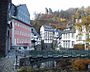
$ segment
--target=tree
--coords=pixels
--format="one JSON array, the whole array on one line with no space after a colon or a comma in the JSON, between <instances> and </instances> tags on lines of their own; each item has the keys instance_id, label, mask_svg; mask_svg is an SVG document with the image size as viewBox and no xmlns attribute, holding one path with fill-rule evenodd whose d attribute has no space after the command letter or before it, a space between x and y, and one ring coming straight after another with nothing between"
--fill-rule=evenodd
<instances>
[{"instance_id":1,"label":"tree","mask_svg":"<svg viewBox=\"0 0 90 72\"><path fill-rule=\"evenodd\" d=\"M90 26L90 16L85 16L83 17L82 18L82 26L84 26L86 31L86 43L89 44L90 40L89 36L90 28L89 30Z\"/></svg>"},{"instance_id":2,"label":"tree","mask_svg":"<svg viewBox=\"0 0 90 72\"><path fill-rule=\"evenodd\" d=\"M48 14L48 10L49 9L45 8L46 14Z\"/></svg>"},{"instance_id":3,"label":"tree","mask_svg":"<svg viewBox=\"0 0 90 72\"><path fill-rule=\"evenodd\" d=\"M86 9L87 16L88 15L90 15L90 7L89 5Z\"/></svg>"},{"instance_id":4,"label":"tree","mask_svg":"<svg viewBox=\"0 0 90 72\"><path fill-rule=\"evenodd\" d=\"M89 36L90 28L90 16L84 16L81 18L81 22L79 22L75 24L77 29L81 32L79 33L82 34L84 29L85 32L86 39L85 42L85 49L87 49L87 45L89 45L90 40Z\"/></svg>"},{"instance_id":5,"label":"tree","mask_svg":"<svg viewBox=\"0 0 90 72\"><path fill-rule=\"evenodd\" d=\"M51 8L49 8L49 13L52 14L53 13Z\"/></svg>"},{"instance_id":6,"label":"tree","mask_svg":"<svg viewBox=\"0 0 90 72\"><path fill-rule=\"evenodd\" d=\"M35 12L34 13L35 20L38 20L40 18L41 14L39 12L39 14Z\"/></svg>"},{"instance_id":7,"label":"tree","mask_svg":"<svg viewBox=\"0 0 90 72\"><path fill-rule=\"evenodd\" d=\"M80 70L78 71L83 70L87 70L87 66L90 62L90 59L77 59L72 62L72 66L74 70Z\"/></svg>"}]
</instances>

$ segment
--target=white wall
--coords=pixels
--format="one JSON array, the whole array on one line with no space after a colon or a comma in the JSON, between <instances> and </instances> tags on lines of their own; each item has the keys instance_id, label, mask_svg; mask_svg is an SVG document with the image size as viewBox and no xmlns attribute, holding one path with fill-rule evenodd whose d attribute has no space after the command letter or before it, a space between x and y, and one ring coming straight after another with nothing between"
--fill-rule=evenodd
<instances>
[{"instance_id":1,"label":"white wall","mask_svg":"<svg viewBox=\"0 0 90 72\"><path fill-rule=\"evenodd\" d=\"M41 37L43 41L44 39L44 43L52 43L53 36L53 32L48 30L45 31L45 30L44 26L41 26L40 31Z\"/></svg>"},{"instance_id":2,"label":"white wall","mask_svg":"<svg viewBox=\"0 0 90 72\"><path fill-rule=\"evenodd\" d=\"M73 48L74 45L76 41L76 37L75 33L64 33L66 34L62 34L61 45L63 48ZM73 44L72 45L72 43L73 43Z\"/></svg>"}]
</instances>

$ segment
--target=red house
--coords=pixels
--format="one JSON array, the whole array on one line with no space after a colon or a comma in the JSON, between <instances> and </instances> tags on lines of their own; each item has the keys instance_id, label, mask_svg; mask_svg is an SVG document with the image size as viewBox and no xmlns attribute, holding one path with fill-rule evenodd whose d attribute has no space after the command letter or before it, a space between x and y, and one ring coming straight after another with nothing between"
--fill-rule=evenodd
<instances>
[{"instance_id":1,"label":"red house","mask_svg":"<svg viewBox=\"0 0 90 72\"><path fill-rule=\"evenodd\" d=\"M12 48L25 49L25 48L30 49L31 47L31 28L30 30L31 25L29 24L24 23L26 22L22 22L22 21L15 18L12 18L11 23L12 21L12 28L10 33L11 47L11 48L14 47Z\"/></svg>"}]
</instances>

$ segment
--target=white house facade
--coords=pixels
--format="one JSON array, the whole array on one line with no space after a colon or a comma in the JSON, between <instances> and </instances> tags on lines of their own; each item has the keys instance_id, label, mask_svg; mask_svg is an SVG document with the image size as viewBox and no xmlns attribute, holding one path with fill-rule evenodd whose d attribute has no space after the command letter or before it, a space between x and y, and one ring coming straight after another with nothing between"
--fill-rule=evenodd
<instances>
[{"instance_id":1,"label":"white house facade","mask_svg":"<svg viewBox=\"0 0 90 72\"><path fill-rule=\"evenodd\" d=\"M43 25L42 27L41 25L40 32L42 40L44 40L44 43L52 43L54 33L54 29L50 26L46 25Z\"/></svg>"},{"instance_id":2,"label":"white house facade","mask_svg":"<svg viewBox=\"0 0 90 72\"><path fill-rule=\"evenodd\" d=\"M46 25L42 25L40 29L40 32L41 38L43 42L44 51L45 50L52 50L52 44L53 40L54 30L51 26Z\"/></svg>"},{"instance_id":3,"label":"white house facade","mask_svg":"<svg viewBox=\"0 0 90 72\"><path fill-rule=\"evenodd\" d=\"M64 48L65 48L69 49L74 48L74 44L76 43L76 34L75 30L71 27L67 27L62 33L61 43L61 47Z\"/></svg>"},{"instance_id":4,"label":"white house facade","mask_svg":"<svg viewBox=\"0 0 90 72\"><path fill-rule=\"evenodd\" d=\"M60 48L60 37L61 39L60 32L62 31L52 28L51 26L47 25L42 25L40 29L40 32L41 38L44 44L44 48L48 50L54 49L53 48L53 46L55 50L60 50L59 46ZM50 48L52 49L47 49Z\"/></svg>"}]
</instances>

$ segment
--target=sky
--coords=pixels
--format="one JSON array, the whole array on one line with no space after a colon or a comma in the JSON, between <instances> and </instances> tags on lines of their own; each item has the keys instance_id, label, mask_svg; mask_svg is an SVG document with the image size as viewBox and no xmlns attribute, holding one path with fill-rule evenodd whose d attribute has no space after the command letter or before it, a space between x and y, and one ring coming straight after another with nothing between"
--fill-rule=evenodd
<instances>
[{"instance_id":1,"label":"sky","mask_svg":"<svg viewBox=\"0 0 90 72\"><path fill-rule=\"evenodd\" d=\"M86 7L90 6L90 0L12 0L12 2L16 5L22 4L26 4L30 14L30 18L33 19L34 19L34 14L37 13L45 13L45 8L51 8L52 10L53 11L62 10L60 9L65 10L71 8L75 8L79 7L79 8L83 6Z\"/></svg>"}]
</instances>

